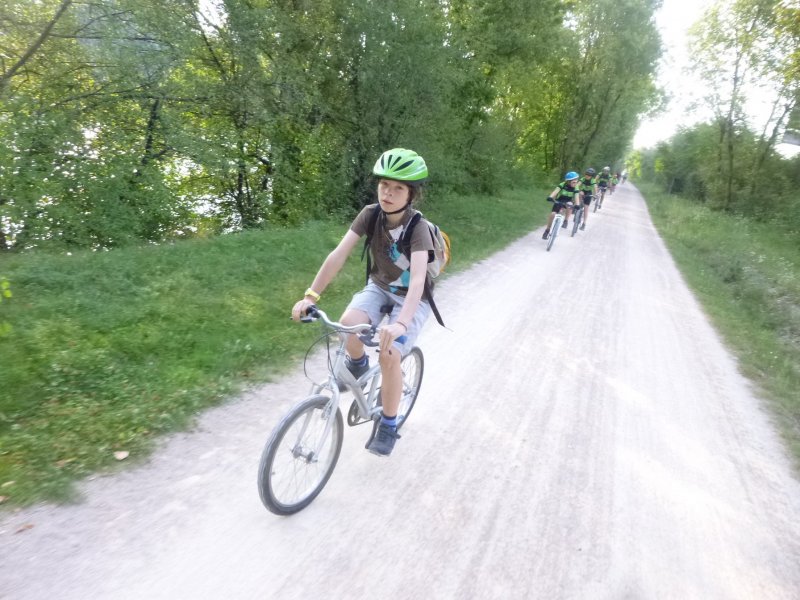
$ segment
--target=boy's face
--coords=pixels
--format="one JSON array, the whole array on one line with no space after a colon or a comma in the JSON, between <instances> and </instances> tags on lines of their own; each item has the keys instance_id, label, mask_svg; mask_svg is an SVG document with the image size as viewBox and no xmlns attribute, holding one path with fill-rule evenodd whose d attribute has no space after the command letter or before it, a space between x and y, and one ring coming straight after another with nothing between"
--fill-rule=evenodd
<instances>
[{"instance_id":1,"label":"boy's face","mask_svg":"<svg viewBox=\"0 0 800 600\"><path fill-rule=\"evenodd\" d=\"M378 185L378 200L382 209L386 212L391 212L399 210L407 205L410 197L410 188L405 184L398 181L386 179L380 179Z\"/></svg>"},{"instance_id":2,"label":"boy's face","mask_svg":"<svg viewBox=\"0 0 800 600\"><path fill-rule=\"evenodd\" d=\"M568 181L568 183L571 187L575 187L577 185L578 181L578 179L575 179Z\"/></svg>"}]
</instances>

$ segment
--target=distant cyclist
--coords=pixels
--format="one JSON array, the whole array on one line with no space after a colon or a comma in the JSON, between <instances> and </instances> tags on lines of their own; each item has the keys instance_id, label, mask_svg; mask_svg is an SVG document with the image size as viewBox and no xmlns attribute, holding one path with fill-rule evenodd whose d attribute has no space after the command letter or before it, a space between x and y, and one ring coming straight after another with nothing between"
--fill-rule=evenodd
<instances>
[{"instance_id":1,"label":"distant cyclist","mask_svg":"<svg viewBox=\"0 0 800 600\"><path fill-rule=\"evenodd\" d=\"M562 224L562 228L566 228L568 220L571 215L574 203L580 199L580 191L577 186L579 179L578 173L574 171L570 171L565 175L565 179L548 195L547 200L555 202L548 219L548 223L541 239L548 239L551 227L556 214L560 214L561 210L566 208L566 216Z\"/></svg>"},{"instance_id":2,"label":"distant cyclist","mask_svg":"<svg viewBox=\"0 0 800 600\"><path fill-rule=\"evenodd\" d=\"M582 200L584 207L580 229L584 231L586 224L590 206L592 199L597 193L597 181L595 177L596 172L592 167L588 167L580 181L580 189Z\"/></svg>"},{"instance_id":3,"label":"distant cyclist","mask_svg":"<svg viewBox=\"0 0 800 600\"><path fill-rule=\"evenodd\" d=\"M602 206L602 198L605 193L609 188L611 181L611 171L609 166L605 166L597 178L597 185L599 189L600 195L599 201L598 208Z\"/></svg>"},{"instance_id":4,"label":"distant cyclist","mask_svg":"<svg viewBox=\"0 0 800 600\"><path fill-rule=\"evenodd\" d=\"M616 187L619 181L619 174L617 173L613 173L611 177L610 184L610 192L612 195L616 191Z\"/></svg>"}]
</instances>

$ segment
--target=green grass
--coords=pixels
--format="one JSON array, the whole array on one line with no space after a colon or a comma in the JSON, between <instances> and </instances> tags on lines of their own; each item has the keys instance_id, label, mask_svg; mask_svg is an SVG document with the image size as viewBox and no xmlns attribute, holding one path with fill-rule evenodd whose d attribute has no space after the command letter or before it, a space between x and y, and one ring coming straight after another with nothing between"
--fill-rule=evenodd
<instances>
[{"instance_id":1,"label":"green grass","mask_svg":"<svg viewBox=\"0 0 800 600\"><path fill-rule=\"evenodd\" d=\"M755 383L768 401L775 419L794 458L796 467L800 469L800 276L800 233L774 224L760 223L710 210L699 204L660 192L655 186L637 183L645 196L654 222L680 269L714 323L738 359L741 371Z\"/></svg>"},{"instance_id":2,"label":"green grass","mask_svg":"<svg viewBox=\"0 0 800 600\"><path fill-rule=\"evenodd\" d=\"M247 386L266 381L296 364L318 330L297 326L288 319L291 307L310 283L321 262L345 232L348 222L316 222L297 229L271 229L165 245L68 255L32 254L0 257L0 279L7 278L14 296L0 303L0 320L13 328L0 339L0 493L6 508L42 500L67 501L75 498L75 480L142 460L152 449L158 435L190 427L201 410L219 404ZM496 197L444 197L422 204L423 212L450 235L453 246L451 274L496 251L544 221L549 207L532 200L543 197L546 190L510 191ZM337 315L364 280L364 267L356 251L341 274L325 293L322 305ZM131 453L122 464L113 457L117 450ZM448 307L439 306L446 320Z\"/></svg>"},{"instance_id":3,"label":"green grass","mask_svg":"<svg viewBox=\"0 0 800 600\"><path fill-rule=\"evenodd\" d=\"M82 252L72 255L32 254L0 257L0 279L8 279L13 296L0 302L0 324L11 324L11 332L0 336L0 493L6 508L43 500L65 501L75 499L75 481L89 474L109 471L146 458L159 434L188 428L204 409L222 403L242 389L268 380L295 366L317 331L291 324L288 311L346 229L344 222L315 222L298 229L275 229L102 253ZM769 401L786 440L800 464L800 290L798 233L723 215L643 186L653 218L686 278L738 358L743 372L757 384ZM544 222L550 207L540 200L549 190L510 191L493 198L451 196L427 202L420 208L452 237L454 257L448 273L460 271ZM337 315L363 281L364 267L356 253L325 295L322 305ZM128 451L131 457L119 464L113 452ZM440 306L446 320L448 307Z\"/></svg>"}]
</instances>

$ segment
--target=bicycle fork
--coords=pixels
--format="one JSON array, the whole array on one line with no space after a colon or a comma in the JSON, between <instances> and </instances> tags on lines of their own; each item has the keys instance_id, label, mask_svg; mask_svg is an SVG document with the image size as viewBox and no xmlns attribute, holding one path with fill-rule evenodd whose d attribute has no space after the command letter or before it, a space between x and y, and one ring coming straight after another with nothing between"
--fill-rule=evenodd
<instances>
[{"instance_id":1,"label":"bicycle fork","mask_svg":"<svg viewBox=\"0 0 800 600\"><path fill-rule=\"evenodd\" d=\"M321 411L320 415L315 414L315 409L306 413L302 427L298 433L297 438L291 450L294 459L302 458L308 463L316 463L321 452L330 434L334 419L333 416L339 404L340 394L335 374L343 365L345 352L342 346L336 352L337 356L330 374L328 386L331 391L331 396ZM315 446L310 449L304 449L302 442L305 438L306 432L314 419L321 419L325 421L325 427ZM319 394L325 386L314 384L312 388L312 394Z\"/></svg>"}]
</instances>

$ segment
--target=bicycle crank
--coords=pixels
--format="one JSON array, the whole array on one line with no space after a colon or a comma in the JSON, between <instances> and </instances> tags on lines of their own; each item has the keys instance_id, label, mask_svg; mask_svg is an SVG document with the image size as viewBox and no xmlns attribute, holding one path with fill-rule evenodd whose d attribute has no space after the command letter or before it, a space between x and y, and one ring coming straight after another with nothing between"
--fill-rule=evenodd
<instances>
[{"instance_id":1,"label":"bicycle crank","mask_svg":"<svg viewBox=\"0 0 800 600\"><path fill-rule=\"evenodd\" d=\"M359 408L357 403L354 399L348 411L347 418L347 422L349 426L353 426L363 424L371 421L372 420L364 419L359 415Z\"/></svg>"}]
</instances>

